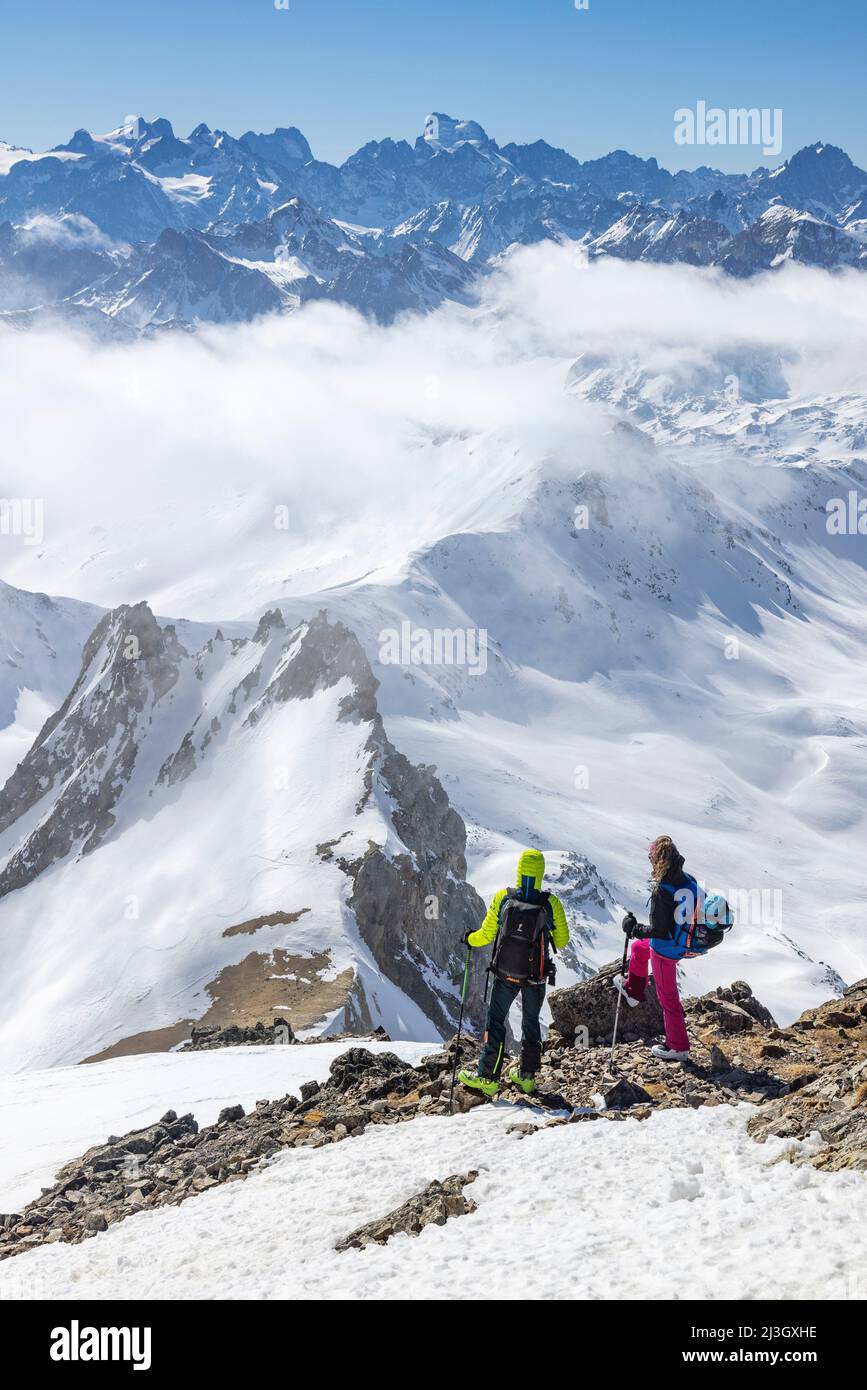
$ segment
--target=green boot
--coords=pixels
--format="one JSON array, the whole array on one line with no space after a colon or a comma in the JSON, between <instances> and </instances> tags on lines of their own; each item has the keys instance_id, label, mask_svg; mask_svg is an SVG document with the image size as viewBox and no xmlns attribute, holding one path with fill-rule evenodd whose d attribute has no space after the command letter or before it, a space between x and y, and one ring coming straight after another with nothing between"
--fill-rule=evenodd
<instances>
[{"instance_id":1,"label":"green boot","mask_svg":"<svg viewBox=\"0 0 867 1390\"><path fill-rule=\"evenodd\" d=\"M458 1078L463 1085L470 1089L476 1090L491 1098L495 1097L499 1090L499 1081L464 1070L460 1070Z\"/></svg>"},{"instance_id":2,"label":"green boot","mask_svg":"<svg viewBox=\"0 0 867 1390\"><path fill-rule=\"evenodd\" d=\"M508 1073L508 1080L517 1086L526 1094L531 1094L535 1089L535 1079L533 1075L524 1076L517 1067L512 1067Z\"/></svg>"}]
</instances>

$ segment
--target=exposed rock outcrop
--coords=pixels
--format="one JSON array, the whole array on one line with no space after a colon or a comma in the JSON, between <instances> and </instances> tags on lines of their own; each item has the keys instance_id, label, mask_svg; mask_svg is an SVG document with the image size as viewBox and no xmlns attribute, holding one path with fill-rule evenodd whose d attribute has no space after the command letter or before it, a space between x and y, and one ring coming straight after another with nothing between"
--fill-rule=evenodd
<instances>
[{"instance_id":1,"label":"exposed rock outcrop","mask_svg":"<svg viewBox=\"0 0 867 1390\"><path fill-rule=\"evenodd\" d=\"M805 1012L791 1029L777 1031L773 1039L786 1058L792 1053L801 1054L800 1075L794 1077L786 1093L766 1107L750 1121L749 1128L754 1137L805 1138L814 1133L820 1138L816 1153L793 1150L788 1156L793 1163L811 1162L818 1168L833 1170L848 1168L867 1170L867 978L847 987L842 997Z\"/></svg>"},{"instance_id":2,"label":"exposed rock outcrop","mask_svg":"<svg viewBox=\"0 0 867 1390\"><path fill-rule=\"evenodd\" d=\"M815 1131L821 1140L813 1152L793 1151L795 1162L812 1162L820 1168L867 1167L867 979L851 985L842 996L806 1012L788 1028L781 1029L743 980L683 1001L692 1047L690 1061L679 1067L655 1060L641 1041L618 1042L612 1066L609 1045L616 1001L609 979L618 967L611 965L586 982L551 995L555 1026L545 1047L539 1086L574 1108L598 1104L598 1098L624 1109L617 1083L622 1079L645 1089L653 1106L710 1105L744 1099L763 1107L750 1123L751 1132L761 1140L769 1135L804 1138ZM652 1038L655 1000L647 1017L647 1003L621 1017L621 1028ZM593 1028L590 1048L582 1048L578 1020Z\"/></svg>"},{"instance_id":3,"label":"exposed rock outcrop","mask_svg":"<svg viewBox=\"0 0 867 1390\"><path fill-rule=\"evenodd\" d=\"M477 1179L478 1172L472 1171L463 1175L452 1175L441 1181L435 1179L423 1190L384 1217L366 1224L342 1239L334 1247L339 1252L374 1244L384 1244L395 1235L401 1233L416 1237L428 1225L444 1225L449 1218L472 1213L476 1208L475 1203L464 1195L463 1188Z\"/></svg>"},{"instance_id":4,"label":"exposed rock outcrop","mask_svg":"<svg viewBox=\"0 0 867 1390\"><path fill-rule=\"evenodd\" d=\"M554 1030L567 1042L581 1037L592 1045L611 1042L618 997L612 986L613 977L621 968L619 960L605 966L589 979L549 995ZM727 987L721 987L699 998L686 998L683 1003L690 1022L699 1029L711 1027L723 1037L751 1031L757 1023L766 1028L776 1027L772 1014L753 996L749 986L741 980ZM626 1043L658 1038L663 1028L663 1019L651 974L644 1000L635 1007L621 1006L618 1039Z\"/></svg>"},{"instance_id":5,"label":"exposed rock outcrop","mask_svg":"<svg viewBox=\"0 0 867 1390\"><path fill-rule=\"evenodd\" d=\"M295 1033L287 1020L277 1017L270 1026L260 1021L253 1028L234 1025L222 1028L217 1025L194 1025L191 1030L189 1043L184 1047L183 1051L202 1051L242 1045L285 1045L296 1043Z\"/></svg>"},{"instance_id":6,"label":"exposed rock outcrop","mask_svg":"<svg viewBox=\"0 0 867 1390\"><path fill-rule=\"evenodd\" d=\"M720 987L705 995L685 1001L685 1006L689 1019L695 1027L711 1027L717 1032L725 1036L751 1032L757 1022L762 1028L776 1028L776 1023L769 1010L754 997L750 986L743 981L737 981L728 987Z\"/></svg>"},{"instance_id":7,"label":"exposed rock outcrop","mask_svg":"<svg viewBox=\"0 0 867 1390\"><path fill-rule=\"evenodd\" d=\"M551 1011L553 1029L565 1042L594 1045L611 1042L617 1006L617 995L612 985L613 977L621 971L621 961L604 966L595 975L568 988L551 991L548 997ZM658 1038L663 1026L662 1013L651 976L644 1000L636 1007L621 1006L618 1037L624 1042Z\"/></svg>"},{"instance_id":8,"label":"exposed rock outcrop","mask_svg":"<svg viewBox=\"0 0 867 1390\"><path fill-rule=\"evenodd\" d=\"M867 1056L854 1061L840 1063L798 1090L786 1094L766 1107L750 1121L748 1128L755 1138L763 1141L769 1137L805 1139L812 1134L819 1136L818 1152L794 1150L786 1155L793 1163L811 1163L818 1168L828 1170L851 1168L867 1171Z\"/></svg>"},{"instance_id":9,"label":"exposed rock outcrop","mask_svg":"<svg viewBox=\"0 0 867 1390\"><path fill-rule=\"evenodd\" d=\"M461 1000L454 983L462 978L466 954L461 943L464 932L479 927L486 905L466 879L466 828L431 766L412 764L389 740L376 704L377 681L358 639L341 623L331 623L323 611L310 624L305 642L317 652L319 667L313 666L291 689L292 694L312 692L317 682L350 678L353 690L341 703L341 718L370 721L371 730L367 745L370 756L358 813L378 794L387 806L402 853L370 843L361 857L334 856L353 882L349 902L361 935L383 973L423 1010L445 1037L457 1024ZM486 961L473 952L465 1015L470 1025L483 1023L482 998ZM324 846L323 857L332 857L335 846Z\"/></svg>"},{"instance_id":10,"label":"exposed rock outcrop","mask_svg":"<svg viewBox=\"0 0 867 1390\"><path fill-rule=\"evenodd\" d=\"M138 755L141 732L151 718L155 707L170 693L178 679L181 663L189 655L178 641L174 627L161 628L144 602L133 606L124 605L102 617L84 647L80 674L66 700L44 725L25 757L0 792L0 834L42 801L51 807L8 861L0 875L0 897L22 887L75 849L82 853L94 851L114 824L114 811Z\"/></svg>"},{"instance_id":11,"label":"exposed rock outcrop","mask_svg":"<svg viewBox=\"0 0 867 1390\"><path fill-rule=\"evenodd\" d=\"M320 1044L353 1039L362 1041L356 1033L322 1034L303 1039L297 1037L288 1021L278 1017L270 1025L260 1021L253 1027L244 1028L234 1025L226 1027L193 1025L189 1042L181 1049L186 1052L212 1050L241 1045L304 1046L316 1046ZM387 1032L379 1026L367 1035L367 1040L382 1042L392 1041Z\"/></svg>"}]
</instances>

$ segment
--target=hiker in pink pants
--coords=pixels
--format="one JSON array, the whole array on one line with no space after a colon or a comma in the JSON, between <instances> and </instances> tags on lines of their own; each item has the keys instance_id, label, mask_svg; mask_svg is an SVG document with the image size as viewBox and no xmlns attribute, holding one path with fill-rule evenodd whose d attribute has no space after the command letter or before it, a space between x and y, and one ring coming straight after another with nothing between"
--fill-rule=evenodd
<instances>
[{"instance_id":1,"label":"hiker in pink pants","mask_svg":"<svg viewBox=\"0 0 867 1390\"><path fill-rule=\"evenodd\" d=\"M628 998L637 1003L643 999L648 979L648 968L652 960L652 970L657 996L663 1013L666 1049L673 1052L688 1053L690 1045L677 983L677 963L654 950L649 939L636 939L632 942L625 988Z\"/></svg>"},{"instance_id":2,"label":"hiker in pink pants","mask_svg":"<svg viewBox=\"0 0 867 1390\"><path fill-rule=\"evenodd\" d=\"M683 899L697 901L698 888L694 879L683 871L684 860L669 836L660 836L650 844L648 854L651 865L650 925L642 926L630 912L623 918L623 929L632 940L627 979L617 974L613 984L628 1005L634 1007L643 1000L651 965L657 994L664 1018L665 1044L652 1047L651 1054L665 1061L686 1061L689 1056L689 1041L677 981L677 963L688 954L687 933L681 920Z\"/></svg>"}]
</instances>

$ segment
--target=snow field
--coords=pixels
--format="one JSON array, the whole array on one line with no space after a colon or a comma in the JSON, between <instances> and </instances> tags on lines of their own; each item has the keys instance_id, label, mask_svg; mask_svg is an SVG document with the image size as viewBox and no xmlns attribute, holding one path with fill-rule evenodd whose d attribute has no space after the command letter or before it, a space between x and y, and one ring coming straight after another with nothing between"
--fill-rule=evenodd
<instances>
[{"instance_id":1,"label":"snow field","mask_svg":"<svg viewBox=\"0 0 867 1390\"><path fill-rule=\"evenodd\" d=\"M5 1136L0 1152L0 1212L18 1211L54 1181L56 1169L116 1133L121 1135L156 1122L171 1107L178 1115L192 1111L201 1128L215 1122L222 1107L241 1103L248 1112L259 1098L273 1100L290 1093L298 1095L302 1082L326 1080L331 1063L353 1043L337 1042L302 1046L247 1046L200 1052L152 1053L88 1065L0 1076L0 1131ZM434 1043L387 1043L359 1040L357 1044L375 1053L389 1051L414 1064L437 1048Z\"/></svg>"}]
</instances>

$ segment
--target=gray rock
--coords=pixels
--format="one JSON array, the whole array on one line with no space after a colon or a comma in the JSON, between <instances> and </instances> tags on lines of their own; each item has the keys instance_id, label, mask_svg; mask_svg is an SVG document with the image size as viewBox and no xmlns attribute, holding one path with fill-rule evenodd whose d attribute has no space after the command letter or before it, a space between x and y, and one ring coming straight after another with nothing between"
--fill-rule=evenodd
<instances>
[{"instance_id":1,"label":"gray rock","mask_svg":"<svg viewBox=\"0 0 867 1390\"><path fill-rule=\"evenodd\" d=\"M603 1093L607 1110L626 1109L636 1105L648 1104L652 1103L652 1097L643 1087L622 1077L616 1083Z\"/></svg>"},{"instance_id":2,"label":"gray rock","mask_svg":"<svg viewBox=\"0 0 867 1390\"><path fill-rule=\"evenodd\" d=\"M435 1179L423 1190L381 1219L365 1224L336 1243L335 1248L338 1252L363 1248L370 1244L385 1244L394 1235L400 1233L416 1236L429 1224L444 1225L449 1218L469 1214L476 1209L474 1203L464 1196L463 1188L474 1181L478 1175L475 1170L463 1175L453 1175L441 1181Z\"/></svg>"},{"instance_id":3,"label":"gray rock","mask_svg":"<svg viewBox=\"0 0 867 1390\"><path fill-rule=\"evenodd\" d=\"M548 995L553 1026L567 1044L571 1044L580 1028L586 1028L590 1037L598 1043L611 1042L617 1005L617 994L612 985L613 976L621 970L621 962L617 960L603 967L589 979L564 989L553 991ZM663 1030L662 1012L657 999L654 983L651 977L643 1002L633 1009L622 1004L620 1011L620 1027L635 1039L655 1040Z\"/></svg>"}]
</instances>

